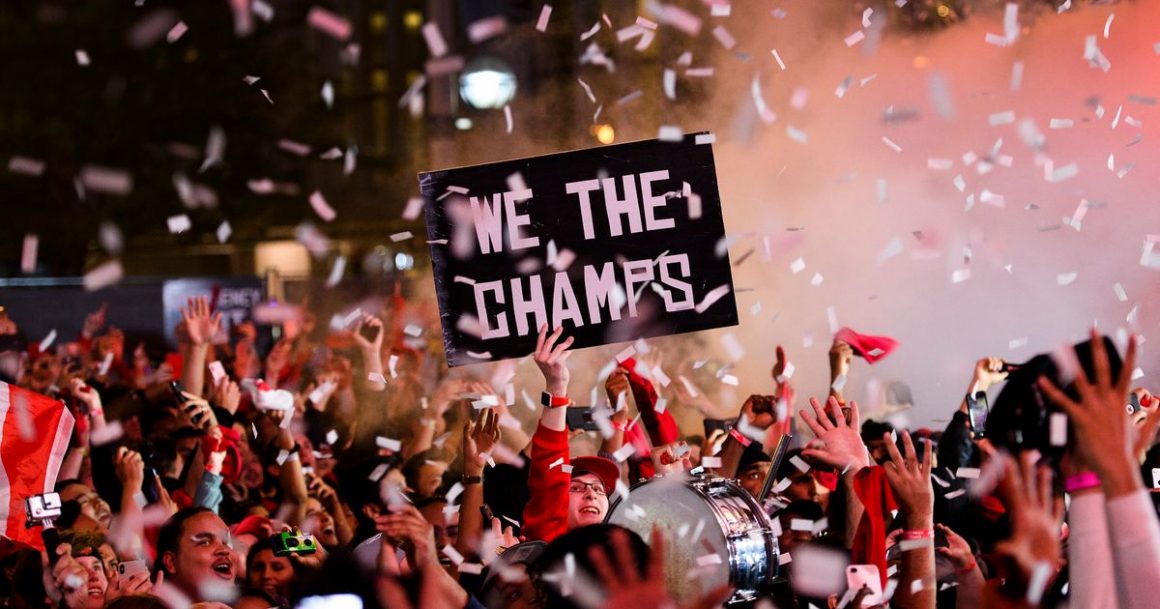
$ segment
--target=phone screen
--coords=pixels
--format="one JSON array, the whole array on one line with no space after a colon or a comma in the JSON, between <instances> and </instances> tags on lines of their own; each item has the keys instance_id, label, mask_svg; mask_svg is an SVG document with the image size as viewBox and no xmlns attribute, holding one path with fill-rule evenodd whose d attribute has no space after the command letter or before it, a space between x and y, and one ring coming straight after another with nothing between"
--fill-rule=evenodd
<instances>
[{"instance_id":1,"label":"phone screen","mask_svg":"<svg viewBox=\"0 0 1160 609\"><path fill-rule=\"evenodd\" d=\"M593 421L592 414L592 407L588 406L579 407L573 406L566 409L566 417L567 426L569 430L598 431L600 427Z\"/></svg>"},{"instance_id":2,"label":"phone screen","mask_svg":"<svg viewBox=\"0 0 1160 609\"><path fill-rule=\"evenodd\" d=\"M977 392L972 396L968 396L968 411L971 428L976 437L983 437L985 432L987 417L989 413L989 405L986 393L982 392Z\"/></svg>"}]
</instances>

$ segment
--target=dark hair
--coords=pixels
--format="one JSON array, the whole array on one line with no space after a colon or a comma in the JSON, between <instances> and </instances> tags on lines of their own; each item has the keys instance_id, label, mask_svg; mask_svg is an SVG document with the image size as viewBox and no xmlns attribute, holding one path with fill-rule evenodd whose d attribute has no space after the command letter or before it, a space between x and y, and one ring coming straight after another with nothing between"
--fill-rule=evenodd
<instances>
[{"instance_id":1,"label":"dark hair","mask_svg":"<svg viewBox=\"0 0 1160 609\"><path fill-rule=\"evenodd\" d=\"M12 583L12 591L14 595L20 597L29 607L39 607L43 605L47 595L43 582L43 570L40 552L32 549L20 550L18 558L14 561Z\"/></svg>"},{"instance_id":2,"label":"dark hair","mask_svg":"<svg viewBox=\"0 0 1160 609\"><path fill-rule=\"evenodd\" d=\"M891 423L884 421L876 421L872 419L865 420L861 427L860 434L863 441L867 443L873 440L881 440L884 434L895 432L895 427Z\"/></svg>"},{"instance_id":3,"label":"dark hair","mask_svg":"<svg viewBox=\"0 0 1160 609\"><path fill-rule=\"evenodd\" d=\"M651 554L650 549L639 535L623 527L609 524L598 524L575 528L551 541L540 556L528 569L535 582L543 602L540 609L580 609L571 598L561 596L558 585L550 582L543 576L562 570L565 558L570 555L574 557L578 572L583 572L594 580L597 576L589 557L589 550L595 547L600 547L612 553L611 535L615 531L622 531L628 534L632 562L636 567L639 574L645 574Z\"/></svg>"},{"instance_id":4,"label":"dark hair","mask_svg":"<svg viewBox=\"0 0 1160 609\"><path fill-rule=\"evenodd\" d=\"M403 465L402 471L409 487L417 492L419 487L418 480L418 476L421 468L428 461L438 461L445 462L449 464L452 460L445 452L437 448L432 448L416 454L409 458Z\"/></svg>"},{"instance_id":5,"label":"dark hair","mask_svg":"<svg viewBox=\"0 0 1160 609\"><path fill-rule=\"evenodd\" d=\"M355 516L357 523L355 540L365 539L375 533L374 521L363 513L363 506L374 505L382 507L381 488L382 479L389 471L400 468L400 460L395 457L381 458L376 455L358 459L343 458L334 471L339 483L338 491ZM381 465L386 466L379 480L371 480L371 475Z\"/></svg>"},{"instance_id":6,"label":"dark hair","mask_svg":"<svg viewBox=\"0 0 1160 609\"><path fill-rule=\"evenodd\" d=\"M780 518L786 515L790 515L816 522L825 517L825 513L817 502L809 500L796 500L791 502L775 514Z\"/></svg>"},{"instance_id":7,"label":"dark hair","mask_svg":"<svg viewBox=\"0 0 1160 609\"><path fill-rule=\"evenodd\" d=\"M179 511L167 520L158 533L156 548L156 556L153 568L154 573L162 571L166 571L164 561L164 557L167 552L172 552L176 553L183 531L186 522L197 515L204 513L214 513L211 509L204 507L189 507Z\"/></svg>"},{"instance_id":8,"label":"dark hair","mask_svg":"<svg viewBox=\"0 0 1160 609\"><path fill-rule=\"evenodd\" d=\"M168 606L158 597L151 594L134 594L119 597L108 603L104 609L168 609Z\"/></svg>"}]
</instances>

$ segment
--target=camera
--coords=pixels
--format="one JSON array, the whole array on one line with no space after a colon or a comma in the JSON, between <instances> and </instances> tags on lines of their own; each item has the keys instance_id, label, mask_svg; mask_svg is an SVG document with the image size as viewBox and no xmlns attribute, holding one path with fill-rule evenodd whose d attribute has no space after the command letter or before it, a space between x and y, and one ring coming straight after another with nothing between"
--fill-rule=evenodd
<instances>
[{"instance_id":1,"label":"camera","mask_svg":"<svg viewBox=\"0 0 1160 609\"><path fill-rule=\"evenodd\" d=\"M1005 448L1013 452L1034 449L1058 463L1066 446L1051 443L1049 423L1053 414L1063 413L1062 409L1041 392L1038 383L1039 377L1045 377L1074 400L1079 400L1073 381L1076 375L1083 373L1089 378L1095 377L1092 353L1092 342L1088 340L1052 354L1040 354L1013 370L991 408L985 423L985 434L996 447ZM1122 362L1116 347L1108 337L1101 337L1108 357L1111 377L1116 379L1122 367Z\"/></svg>"},{"instance_id":2,"label":"camera","mask_svg":"<svg viewBox=\"0 0 1160 609\"><path fill-rule=\"evenodd\" d=\"M315 553L318 549L316 541L312 534L305 533L299 530L293 531L285 531L276 534L271 537L271 542L274 548L275 556L288 556L292 554L307 555Z\"/></svg>"},{"instance_id":3,"label":"camera","mask_svg":"<svg viewBox=\"0 0 1160 609\"><path fill-rule=\"evenodd\" d=\"M32 527L38 525L41 521L53 519L60 517L62 506L60 494L53 492L35 495L26 498L25 500L27 515L27 527Z\"/></svg>"}]
</instances>

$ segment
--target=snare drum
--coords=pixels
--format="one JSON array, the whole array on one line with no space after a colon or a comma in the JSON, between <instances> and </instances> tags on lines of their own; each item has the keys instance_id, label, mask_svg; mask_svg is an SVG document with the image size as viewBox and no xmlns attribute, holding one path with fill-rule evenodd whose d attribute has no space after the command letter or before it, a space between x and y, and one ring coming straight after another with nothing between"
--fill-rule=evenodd
<instances>
[{"instance_id":1,"label":"snare drum","mask_svg":"<svg viewBox=\"0 0 1160 609\"><path fill-rule=\"evenodd\" d=\"M753 600L761 586L773 580L778 570L778 544L768 517L750 494L734 482L723 478L696 477L691 479L661 478L643 482L633 487L627 498L619 497L609 510L607 522L628 528L648 540L654 525L666 536L666 580L669 591L679 603L686 603L717 587L728 584L736 589L729 603Z\"/></svg>"}]
</instances>

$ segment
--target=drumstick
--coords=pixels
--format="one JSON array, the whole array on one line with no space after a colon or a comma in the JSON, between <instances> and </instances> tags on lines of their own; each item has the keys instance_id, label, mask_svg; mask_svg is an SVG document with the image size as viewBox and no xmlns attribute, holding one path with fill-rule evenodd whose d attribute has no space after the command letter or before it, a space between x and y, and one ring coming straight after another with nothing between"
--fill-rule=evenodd
<instances>
[{"instance_id":1,"label":"drumstick","mask_svg":"<svg viewBox=\"0 0 1160 609\"><path fill-rule=\"evenodd\" d=\"M758 501L763 501L770 493L775 481L777 471L788 449L793 436L789 434L781 434L777 443L771 456L771 461Z\"/></svg>"}]
</instances>

